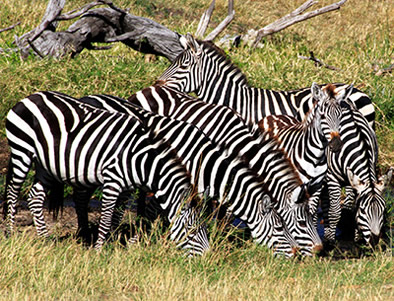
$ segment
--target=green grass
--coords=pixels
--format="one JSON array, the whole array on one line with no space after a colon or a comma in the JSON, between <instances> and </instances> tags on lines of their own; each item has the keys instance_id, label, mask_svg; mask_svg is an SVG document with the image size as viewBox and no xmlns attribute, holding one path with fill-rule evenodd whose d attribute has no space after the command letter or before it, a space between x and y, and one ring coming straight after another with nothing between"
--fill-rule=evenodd
<instances>
[{"instance_id":1,"label":"green grass","mask_svg":"<svg viewBox=\"0 0 394 301\"><path fill-rule=\"evenodd\" d=\"M230 243L218 233L211 235L213 250L201 258L186 259L173 243L159 235L153 239L125 248L116 243L108 244L100 254L85 248L72 239L47 241L37 238L28 231L9 238L0 237L0 299L7 300L101 299L112 300L134 299L139 300L322 300L388 300L394 298L392 243L387 251L377 251L373 255L355 259L336 260L332 257L307 259L302 261L274 258L269 251L248 241L238 244ZM383 169L394 165L394 110L392 73L377 77L372 65L384 68L393 63L393 39L394 9L390 0L382 1L348 1L340 10L303 22L265 39L263 48L253 50L244 46L226 50L231 59L240 67L254 86L281 90L310 86L312 82L353 82L373 99L377 114L377 133L379 144L379 163ZM110 51L83 51L76 59L39 59L31 57L23 61L16 53L0 54L0 137L5 138L4 122L6 114L13 105L24 97L39 90L57 90L77 97L94 93L106 93L125 97L153 83L170 63L159 57L152 61L146 61L145 56L121 44L115 44ZM161 0L145 1L119 0L114 3L121 8L131 8L131 13L150 18L180 33L195 32L201 13L208 7L209 1L183 0ZM286 14L301 4L304 0L257 1L235 1L236 17L225 33L233 34L244 33L251 28L258 29ZM0 29L21 21L14 31L0 33L0 48L12 47L13 34L21 35L37 26L45 10L47 1L2 0L0 12ZM326 63L341 69L336 71L315 67L313 63L298 59L298 55L308 55L310 51ZM211 22L216 26L227 13L226 0L219 0ZM393 228L393 186L386 193L389 224ZM69 0L65 12L91 1ZM322 0L319 5L323 6L335 1ZM61 29L66 29L70 22L61 22Z\"/></svg>"}]
</instances>

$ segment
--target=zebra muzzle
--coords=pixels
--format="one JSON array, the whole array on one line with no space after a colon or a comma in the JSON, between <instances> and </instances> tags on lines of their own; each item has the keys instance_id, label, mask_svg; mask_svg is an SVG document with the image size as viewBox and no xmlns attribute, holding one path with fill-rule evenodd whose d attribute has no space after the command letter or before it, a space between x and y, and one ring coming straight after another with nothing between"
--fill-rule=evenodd
<instances>
[{"instance_id":1,"label":"zebra muzzle","mask_svg":"<svg viewBox=\"0 0 394 301\"><path fill-rule=\"evenodd\" d=\"M329 143L329 145L330 149L334 152L337 152L342 148L343 144L343 143L338 132L332 132L331 135L331 139Z\"/></svg>"}]
</instances>

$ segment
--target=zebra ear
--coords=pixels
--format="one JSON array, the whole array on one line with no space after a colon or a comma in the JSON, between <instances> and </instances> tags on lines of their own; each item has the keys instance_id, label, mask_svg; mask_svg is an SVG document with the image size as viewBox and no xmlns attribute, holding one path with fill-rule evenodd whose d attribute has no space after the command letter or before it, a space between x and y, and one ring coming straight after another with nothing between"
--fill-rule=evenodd
<instances>
[{"instance_id":1,"label":"zebra ear","mask_svg":"<svg viewBox=\"0 0 394 301\"><path fill-rule=\"evenodd\" d=\"M352 187L360 194L366 189L368 185L364 181L363 182L359 176L354 174L348 166L347 171L347 173L348 179Z\"/></svg>"},{"instance_id":2,"label":"zebra ear","mask_svg":"<svg viewBox=\"0 0 394 301\"><path fill-rule=\"evenodd\" d=\"M314 82L313 81L311 88L311 92L314 99L319 101L323 96L324 95L322 90L319 86L319 85Z\"/></svg>"},{"instance_id":3,"label":"zebra ear","mask_svg":"<svg viewBox=\"0 0 394 301\"><path fill-rule=\"evenodd\" d=\"M341 104L344 103L345 103L353 110L357 110L356 106L354 104L349 98L353 91L354 86L352 83L346 90L341 100Z\"/></svg>"},{"instance_id":4,"label":"zebra ear","mask_svg":"<svg viewBox=\"0 0 394 301\"><path fill-rule=\"evenodd\" d=\"M393 173L393 169L394 168L390 167L386 174L379 177L378 181L374 183L375 187L380 191L383 191L388 185L391 181Z\"/></svg>"},{"instance_id":5,"label":"zebra ear","mask_svg":"<svg viewBox=\"0 0 394 301\"><path fill-rule=\"evenodd\" d=\"M201 47L198 43L190 33L187 33L186 35L187 43L187 47L195 54L200 54L201 52Z\"/></svg>"},{"instance_id":6,"label":"zebra ear","mask_svg":"<svg viewBox=\"0 0 394 301\"><path fill-rule=\"evenodd\" d=\"M185 36L181 35L179 39L181 46L186 50L188 47L188 42Z\"/></svg>"},{"instance_id":7,"label":"zebra ear","mask_svg":"<svg viewBox=\"0 0 394 301\"><path fill-rule=\"evenodd\" d=\"M265 213L264 214L268 213L271 208L272 210L272 205L271 198L267 195L265 194L263 197L263 198L260 203L260 209L261 213Z\"/></svg>"}]
</instances>

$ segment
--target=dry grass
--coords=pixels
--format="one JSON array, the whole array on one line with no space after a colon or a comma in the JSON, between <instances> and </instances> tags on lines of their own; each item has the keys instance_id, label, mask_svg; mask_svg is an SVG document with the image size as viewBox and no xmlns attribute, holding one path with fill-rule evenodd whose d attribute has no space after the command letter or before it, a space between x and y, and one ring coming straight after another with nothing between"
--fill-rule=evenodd
<instances>
[{"instance_id":1,"label":"dry grass","mask_svg":"<svg viewBox=\"0 0 394 301\"><path fill-rule=\"evenodd\" d=\"M63 241L42 241L26 233L8 239L0 238L0 299L9 300L33 299L42 300L98 299L117 300L122 299L155 300L171 299L202 300L389 300L394 298L394 275L392 254L383 252L365 258L335 261L331 258L291 261L272 257L270 252L249 242L238 245L231 244L216 235L212 235L213 250L203 257L190 260L182 257L170 241L157 238L153 243L148 241L126 249L113 243L99 254L83 247L71 239ZM380 163L383 167L394 166L394 110L392 74L377 76L371 67L374 63L381 69L393 63L393 39L394 9L391 1L353 1L349 0L341 10L300 23L264 40L264 48L254 50L244 47L225 50L248 77L251 84L260 87L276 89L292 89L298 87L310 86L311 82L353 82L373 98L377 112L377 132L380 148ZM163 57L147 64L143 55L117 43L112 50L103 52L85 51L75 59L55 60L30 58L22 62L17 54L0 54L0 129L4 138L4 120L9 109L22 98L38 90L57 90L77 97L91 93L107 93L124 97L153 83L169 64ZM131 8L131 13L151 18L181 33L195 32L199 17L210 1L180 0L127 1L117 0L118 7ZM252 28L257 29L289 12L305 1L257 1L235 1L236 18L226 33L243 33ZM2 0L0 12L0 29L21 21L20 25L13 31L0 34L0 48L12 47L13 34L21 35L37 25L45 9L46 1ZM327 64L339 67L341 72L315 67L311 62L298 59L299 54L308 55L310 50ZM227 13L226 1L219 0L212 21L217 25ZM89 1L67 1L66 11L82 6ZM389 211L392 217L393 197L388 195ZM319 7L334 1L322 0ZM62 23L61 28L66 28L69 23Z\"/></svg>"},{"instance_id":2,"label":"dry grass","mask_svg":"<svg viewBox=\"0 0 394 301\"><path fill-rule=\"evenodd\" d=\"M132 299L143 300L321 300L388 300L393 297L393 280L392 257L380 252L372 257L342 261L336 261L329 259L313 259L301 261L275 258L265 249L248 242L237 248L224 241L218 242L211 252L200 258L189 259L182 256L167 239L157 238L154 242L143 240L140 244L126 248L116 244L107 247L100 253L86 249L71 239L63 241L44 241L36 239L26 232L0 242L0 261L5 263L0 271L0 285L3 289L0 299L7 300L33 299L38 300L95 300L99 299L112 300Z\"/></svg>"}]
</instances>

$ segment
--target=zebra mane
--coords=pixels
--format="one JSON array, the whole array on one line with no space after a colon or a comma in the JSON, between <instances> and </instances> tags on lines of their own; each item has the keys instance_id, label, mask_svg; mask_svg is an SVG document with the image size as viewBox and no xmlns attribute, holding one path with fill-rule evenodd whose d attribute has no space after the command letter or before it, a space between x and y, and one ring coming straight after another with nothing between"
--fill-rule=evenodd
<instances>
[{"instance_id":1,"label":"zebra mane","mask_svg":"<svg viewBox=\"0 0 394 301\"><path fill-rule=\"evenodd\" d=\"M310 125L316 117L316 111L317 107L319 104L318 102L314 102L312 106L309 110L305 115L302 121L297 121L297 119L295 118L293 119L299 123L301 128L304 128Z\"/></svg>"},{"instance_id":2,"label":"zebra mane","mask_svg":"<svg viewBox=\"0 0 394 301\"><path fill-rule=\"evenodd\" d=\"M211 41L203 41L197 40L197 41L202 47L208 51L206 52L211 52L218 56L221 60L225 61L229 71L234 71L242 76L239 79L240 82L242 82L249 87L248 81L246 76L239 67L234 64L229 57L225 52L225 51L216 45Z\"/></svg>"},{"instance_id":3,"label":"zebra mane","mask_svg":"<svg viewBox=\"0 0 394 301\"><path fill-rule=\"evenodd\" d=\"M370 171L369 175L375 175L374 176L373 180L377 180L377 172L376 168L378 157L378 145L376 135L368 123L368 122L362 114L362 113L355 108L349 108L349 110L360 136L365 143L365 150L368 155L367 160L368 158L368 163L371 173Z\"/></svg>"},{"instance_id":4,"label":"zebra mane","mask_svg":"<svg viewBox=\"0 0 394 301\"><path fill-rule=\"evenodd\" d=\"M281 162L285 162L286 166L286 174L291 174L292 176L288 178L287 184L292 191L296 190L297 188L302 186L303 183L296 168L289 158L288 153L284 149L279 147L279 142L277 136L271 136L270 133L260 130L258 124L255 124L252 129L252 134L258 142L260 146L269 148L269 152L274 155L275 158L281 158ZM264 181L268 187L272 179L265 179ZM249 161L243 155L242 160ZM309 195L306 190L306 198L309 199ZM261 177L265 178L264 172Z\"/></svg>"}]
</instances>

